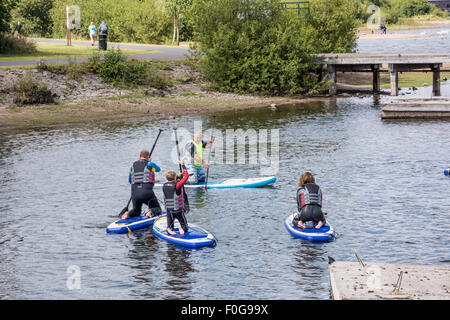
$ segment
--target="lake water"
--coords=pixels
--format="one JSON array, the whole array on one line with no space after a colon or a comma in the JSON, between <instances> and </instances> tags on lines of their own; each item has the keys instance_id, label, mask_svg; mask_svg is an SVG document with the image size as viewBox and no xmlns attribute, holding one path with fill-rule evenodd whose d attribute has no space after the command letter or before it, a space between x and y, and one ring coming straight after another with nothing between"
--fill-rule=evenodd
<instances>
[{"instance_id":1,"label":"lake water","mask_svg":"<svg viewBox=\"0 0 450 320\"><path fill-rule=\"evenodd\" d=\"M106 226L114 220L129 198L128 170L142 148L150 148L160 127L165 129L155 149L153 160L163 168L157 176L161 181L166 170L178 168L171 158L175 145L172 135L173 126L193 131L194 121L201 121L205 130L211 126L210 116L186 116L172 120L158 121L151 120L111 122L66 127L0 131L0 258L2 269L0 276L0 298L7 299L329 299L328 255L337 260L356 261L355 252L366 262L375 262L449 265L450 178L443 175L444 168L450 167L450 129L448 121L382 121L380 117L382 97L339 98L306 104L272 109L217 113L216 130L226 136L226 129L275 130L279 133L279 168L276 172L278 180L272 188L188 190L192 210L187 216L188 221L206 228L219 239L217 247L189 250L173 246L154 236L150 229L126 235L112 235L105 232ZM295 196L299 175L305 171L311 171L324 192L324 211L338 234L333 242L320 244L308 243L290 236L283 226L283 219L296 209ZM240 164L216 164L210 171L210 179L259 176L266 165L244 163ZM156 189L157 196L162 199L161 189ZM77 275L80 282L70 282Z\"/></svg>"},{"instance_id":2,"label":"lake water","mask_svg":"<svg viewBox=\"0 0 450 320\"><path fill-rule=\"evenodd\" d=\"M424 29L419 29L405 30L393 32L388 31L388 33L397 33L408 34L412 33L419 34L424 34L425 36L414 38L395 39L391 38L371 39L362 39L357 41L357 51L362 53L366 52L399 53L450 53L450 27L442 27L444 28Z\"/></svg>"}]
</instances>

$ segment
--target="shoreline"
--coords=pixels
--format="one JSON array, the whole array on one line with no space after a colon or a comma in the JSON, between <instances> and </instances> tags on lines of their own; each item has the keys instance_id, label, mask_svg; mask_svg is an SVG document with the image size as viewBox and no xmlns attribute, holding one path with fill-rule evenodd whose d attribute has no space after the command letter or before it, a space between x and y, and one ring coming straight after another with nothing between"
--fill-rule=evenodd
<instances>
[{"instance_id":1,"label":"shoreline","mask_svg":"<svg viewBox=\"0 0 450 320\"><path fill-rule=\"evenodd\" d=\"M183 61L160 61L160 72L171 85L166 90L160 90L149 87L125 88L118 88L105 83L95 74L84 74L78 79L72 79L68 75L33 69L24 69L0 70L0 125L0 129L44 127L107 121L159 119L167 119L192 114L206 114L229 111L272 108L329 100L341 97L373 95L371 88L372 75L364 73L339 73L338 78L338 96L331 96L326 93L312 96L303 95L293 96L274 96L247 94L222 93L209 89L210 83L196 70ZM12 85L27 73L47 87L56 98L56 103L48 104L18 106L14 104L14 93L11 89ZM415 86L419 87L429 83L430 73L419 76L410 73L400 76L400 86L407 87ZM387 88L389 84L388 74L382 73L382 88ZM450 73L442 73L442 77L450 77Z\"/></svg>"},{"instance_id":2,"label":"shoreline","mask_svg":"<svg viewBox=\"0 0 450 320\"><path fill-rule=\"evenodd\" d=\"M173 119L184 115L205 114L254 109L266 109L328 100L332 97L326 95L310 97L262 97L250 96L246 99L242 97L200 97L189 98L181 96L177 97L141 97L125 96L121 98L113 97L82 101L74 103L20 107L16 107L12 109L0 108L0 130L7 129L27 129L32 128L84 124L96 122L106 122L126 120L158 120Z\"/></svg>"},{"instance_id":3,"label":"shoreline","mask_svg":"<svg viewBox=\"0 0 450 320\"><path fill-rule=\"evenodd\" d=\"M120 88L104 83L99 76L92 74L84 74L78 79L71 79L68 75L30 69L0 70L0 85L0 129L11 128L25 128L110 121L133 119L168 119L182 115L219 112L230 110L241 110L307 103L327 99L327 95L309 96L272 96L226 93L217 92L209 89L209 82L205 80L199 72L182 62L170 61L160 71L171 85L166 89L160 90L145 86L133 88ZM14 104L15 93L11 89L15 82L22 78L25 74L29 74L38 82L44 84L56 98L57 103L19 106Z\"/></svg>"}]
</instances>

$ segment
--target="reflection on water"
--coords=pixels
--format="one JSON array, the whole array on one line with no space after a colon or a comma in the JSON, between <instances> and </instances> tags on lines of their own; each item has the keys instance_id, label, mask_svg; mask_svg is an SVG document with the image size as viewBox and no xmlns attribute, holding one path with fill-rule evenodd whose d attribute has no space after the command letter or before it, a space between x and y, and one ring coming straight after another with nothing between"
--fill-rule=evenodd
<instances>
[{"instance_id":1,"label":"reflection on water","mask_svg":"<svg viewBox=\"0 0 450 320\"><path fill-rule=\"evenodd\" d=\"M0 254L2 269L0 276L0 297L20 299L329 299L328 257L354 261L354 250L365 260L398 263L448 264L448 236L450 205L447 195L450 180L441 173L449 165L450 153L445 146L450 144L450 134L447 121L386 122L380 120L380 106L386 95L356 98L331 98L326 101L264 109L216 113L216 130L224 134L227 129L276 129L280 132L278 180L273 187L256 189L197 190L187 189L191 207L187 220L212 232L219 240L216 247L197 250L185 250L167 243L153 235L150 229L126 235L105 234L105 227L114 220L129 198L128 170L142 148L151 146L160 127L165 129L155 149L153 159L163 170L156 177L162 181L166 170L178 170L178 164L172 162L169 156L175 147L170 127L186 128L192 131L195 121L203 120L204 130L212 125L209 117L189 116L163 121L125 121L85 126L2 131L0 135ZM295 193L299 177L304 171L312 171L324 194L324 208L338 235L335 241L324 244L313 244L292 238L283 226L284 218L296 210ZM210 171L210 179L259 176L261 165L217 163ZM79 266L82 289L69 291L66 284L69 266ZM155 189L156 195L162 200L162 190Z\"/></svg>"}]
</instances>

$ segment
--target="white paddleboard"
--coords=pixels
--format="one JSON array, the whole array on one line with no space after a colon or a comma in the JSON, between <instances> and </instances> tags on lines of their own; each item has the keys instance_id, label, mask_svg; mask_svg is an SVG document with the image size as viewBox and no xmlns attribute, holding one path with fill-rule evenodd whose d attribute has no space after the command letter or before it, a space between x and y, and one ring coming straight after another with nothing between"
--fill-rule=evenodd
<instances>
[{"instance_id":1,"label":"white paddleboard","mask_svg":"<svg viewBox=\"0 0 450 320\"><path fill-rule=\"evenodd\" d=\"M208 180L207 189L211 189L215 188L217 189L232 188L245 188L262 187L272 185L276 180L276 176L271 176L269 177L264 177L250 178L244 179L234 178L218 180ZM198 184L185 184L184 187L187 188L205 188L205 182L202 182ZM164 184L159 183L155 184L156 187L160 187Z\"/></svg>"}]
</instances>

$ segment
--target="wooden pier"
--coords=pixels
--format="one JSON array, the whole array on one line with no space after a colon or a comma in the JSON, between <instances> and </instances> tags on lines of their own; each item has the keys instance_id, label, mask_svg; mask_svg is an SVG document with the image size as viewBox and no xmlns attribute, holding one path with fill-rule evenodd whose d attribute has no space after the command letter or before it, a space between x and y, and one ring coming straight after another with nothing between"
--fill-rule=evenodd
<instances>
[{"instance_id":1,"label":"wooden pier","mask_svg":"<svg viewBox=\"0 0 450 320\"><path fill-rule=\"evenodd\" d=\"M450 97L392 97L382 104L381 115L381 119L450 119Z\"/></svg>"},{"instance_id":2,"label":"wooden pier","mask_svg":"<svg viewBox=\"0 0 450 320\"><path fill-rule=\"evenodd\" d=\"M340 54L317 54L318 61L328 72L331 82L329 93L334 96L337 92L337 72L372 72L373 76L373 92L380 92L380 70L386 64L390 75L391 96L398 96L398 72L414 72L427 71L433 73L433 96L440 96L440 75L441 69L444 63L450 63L450 54L412 53L379 53L375 54L357 53L344 53Z\"/></svg>"},{"instance_id":3,"label":"wooden pier","mask_svg":"<svg viewBox=\"0 0 450 320\"><path fill-rule=\"evenodd\" d=\"M330 291L331 295L334 300L423 300L450 300L450 266L444 266L417 265L403 264L399 264L352 262L336 262L329 264L330 284Z\"/></svg>"}]
</instances>

